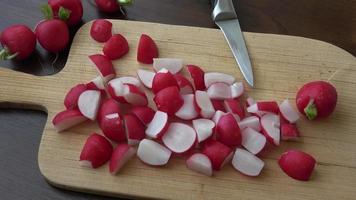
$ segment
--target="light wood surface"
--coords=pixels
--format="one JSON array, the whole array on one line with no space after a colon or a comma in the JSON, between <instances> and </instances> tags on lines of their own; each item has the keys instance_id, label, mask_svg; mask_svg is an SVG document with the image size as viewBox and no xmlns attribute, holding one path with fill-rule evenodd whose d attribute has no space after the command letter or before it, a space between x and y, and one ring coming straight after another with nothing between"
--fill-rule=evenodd
<instances>
[{"instance_id":1,"label":"light wood surface","mask_svg":"<svg viewBox=\"0 0 356 200\"><path fill-rule=\"evenodd\" d=\"M150 167L143 164L136 158L131 160L118 176L109 175L107 165L95 170L78 166L79 154L87 136L93 132L100 132L97 124L88 122L59 134L54 130L51 121L55 114L64 109L63 100L65 93L75 84L88 81L97 76L96 70L90 66L87 56L101 51L102 45L92 41L89 35L90 22L80 29L74 39L66 66L61 72L53 76L39 77L12 71L0 68L0 101L2 106L11 106L40 109L48 111L48 119L45 126L39 151L38 161L41 172L50 183L56 186L73 190L117 196L172 199L353 199L356 194L356 128L355 121L356 106L355 102L356 82L356 59L346 52L330 44L314 40L296 37L250 33L244 33L255 73L255 88L247 88L247 93L254 98L264 100L274 99L281 101L286 98L294 100L296 91L303 83L313 80L329 80L337 87L339 98L335 112L329 119L311 122L303 119L297 123L303 136L296 142L283 142L279 148L273 148L262 156L267 165L260 176L255 178L243 176L229 165L212 177L207 177L186 169L183 158L175 158L170 160L167 166L159 168ZM218 71L235 75L238 80L243 80L237 66L220 30L114 20L114 31L122 34L129 40L130 52L124 58L114 62L118 75L135 75L136 69L149 67L136 63L137 42L142 32L152 36L158 44L161 57L172 57L183 58L186 64L197 64L207 71ZM288 149L301 149L314 155L318 162L314 175L309 182L301 182L291 179L282 172L276 161L281 153Z\"/></svg>"}]
</instances>

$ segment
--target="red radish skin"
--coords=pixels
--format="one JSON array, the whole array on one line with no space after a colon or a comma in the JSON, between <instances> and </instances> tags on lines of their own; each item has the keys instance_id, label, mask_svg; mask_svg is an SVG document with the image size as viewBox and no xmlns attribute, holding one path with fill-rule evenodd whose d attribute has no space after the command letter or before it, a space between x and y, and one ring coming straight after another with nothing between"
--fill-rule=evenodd
<instances>
[{"instance_id":1,"label":"red radish skin","mask_svg":"<svg viewBox=\"0 0 356 200\"><path fill-rule=\"evenodd\" d=\"M125 126L126 133L129 145L137 145L141 140L145 138L145 128L146 128L142 123L135 115L131 114L128 114L124 116Z\"/></svg>"},{"instance_id":2,"label":"red radish skin","mask_svg":"<svg viewBox=\"0 0 356 200\"><path fill-rule=\"evenodd\" d=\"M92 38L96 41L101 43L106 42L111 38L112 34L112 24L110 21L103 19L98 19L94 21L93 22L91 26L90 33L90 34Z\"/></svg>"},{"instance_id":3,"label":"red radish skin","mask_svg":"<svg viewBox=\"0 0 356 200\"><path fill-rule=\"evenodd\" d=\"M191 127L185 124L181 123L173 122L172 124L171 122L165 134L163 135L162 140L165 146L169 148L172 152L180 154L181 153L183 153L187 151L193 147L196 140L196 134L195 130Z\"/></svg>"},{"instance_id":4,"label":"red radish skin","mask_svg":"<svg viewBox=\"0 0 356 200\"><path fill-rule=\"evenodd\" d=\"M287 99L286 99L279 105L279 109L282 117L288 121L290 123L294 123L299 119L299 115L298 114L291 105Z\"/></svg>"},{"instance_id":5,"label":"red radish skin","mask_svg":"<svg viewBox=\"0 0 356 200\"><path fill-rule=\"evenodd\" d=\"M110 59L107 57L103 55L99 54L97 54L89 56L89 58L96 68L103 79L105 83L109 81L115 77L116 75L113 65Z\"/></svg>"},{"instance_id":6,"label":"red radish skin","mask_svg":"<svg viewBox=\"0 0 356 200\"><path fill-rule=\"evenodd\" d=\"M101 101L101 94L99 91L93 90L87 90L82 93L81 94L78 99L78 107L81 113L86 117L92 120L95 120L97 115L97 113L100 107Z\"/></svg>"},{"instance_id":7,"label":"red radish skin","mask_svg":"<svg viewBox=\"0 0 356 200\"><path fill-rule=\"evenodd\" d=\"M167 164L171 156L172 152L168 149L162 145L154 141L146 139L143 139L139 144L138 150L137 151L137 155L140 160L146 164L154 166L161 166Z\"/></svg>"},{"instance_id":8,"label":"red radish skin","mask_svg":"<svg viewBox=\"0 0 356 200\"><path fill-rule=\"evenodd\" d=\"M159 71L155 74L155 75L152 82L152 90L154 94L158 93L159 91L163 89L172 86L177 86L175 87L179 88L179 86L177 82L172 73L166 70L167 69L163 69Z\"/></svg>"},{"instance_id":9,"label":"red radish skin","mask_svg":"<svg viewBox=\"0 0 356 200\"><path fill-rule=\"evenodd\" d=\"M91 80L90 82L86 83L86 85L87 89L92 90L97 90L101 92L102 96L105 96L106 94L106 87L101 77L102 76L97 76L97 77Z\"/></svg>"},{"instance_id":10,"label":"red radish skin","mask_svg":"<svg viewBox=\"0 0 356 200\"><path fill-rule=\"evenodd\" d=\"M38 41L41 45L43 48L52 53L57 53L63 50L67 47L69 40L69 31L67 26L63 21L56 19L49 19L51 20L46 20L42 21L36 26L35 33Z\"/></svg>"},{"instance_id":11,"label":"red radish skin","mask_svg":"<svg viewBox=\"0 0 356 200\"><path fill-rule=\"evenodd\" d=\"M186 164L187 168L199 173L209 176L212 176L213 174L212 164L209 158L205 155L201 153L196 153L192 155L186 160Z\"/></svg>"},{"instance_id":12,"label":"red radish skin","mask_svg":"<svg viewBox=\"0 0 356 200\"><path fill-rule=\"evenodd\" d=\"M132 84L127 84L129 83L123 85L128 87L127 91L129 92L123 94L125 95L123 96L126 102L132 105L137 106L147 106L148 102L148 100L146 95L141 89L136 86Z\"/></svg>"},{"instance_id":13,"label":"red radish skin","mask_svg":"<svg viewBox=\"0 0 356 200\"><path fill-rule=\"evenodd\" d=\"M75 109L71 110L66 110L59 113L53 118L52 122L54 126L57 130L57 132L60 132L72 127L83 122L87 120L87 118L83 116L79 110L78 109Z\"/></svg>"},{"instance_id":14,"label":"red radish skin","mask_svg":"<svg viewBox=\"0 0 356 200\"><path fill-rule=\"evenodd\" d=\"M176 80L179 86L180 90L180 92L182 95L187 94L193 94L194 92L194 90L193 86L187 78L180 74L175 74L174 77Z\"/></svg>"},{"instance_id":15,"label":"red radish skin","mask_svg":"<svg viewBox=\"0 0 356 200\"><path fill-rule=\"evenodd\" d=\"M114 175L118 173L121 169L136 153L136 149L126 144L118 144L113 151L113 153L112 153L109 165L109 169L110 173Z\"/></svg>"},{"instance_id":16,"label":"red radish skin","mask_svg":"<svg viewBox=\"0 0 356 200\"><path fill-rule=\"evenodd\" d=\"M172 116L183 106L184 102L183 98L182 97L179 92L178 88L175 86L170 86L172 87L168 87L161 90L154 96L154 99L153 99L156 105L158 110L165 112L170 116Z\"/></svg>"},{"instance_id":17,"label":"red radish skin","mask_svg":"<svg viewBox=\"0 0 356 200\"><path fill-rule=\"evenodd\" d=\"M180 108L175 114L178 118L185 120L190 120L194 119L198 117L199 113L197 113L195 109L194 104L195 99L194 94L185 94L187 95L182 95L182 98L184 102L182 106Z\"/></svg>"},{"instance_id":18,"label":"red radish skin","mask_svg":"<svg viewBox=\"0 0 356 200\"><path fill-rule=\"evenodd\" d=\"M29 57L35 49L36 45L36 36L32 31L31 29L24 25L13 25L8 27L0 33L0 41L4 49L0 51L0 60L2 60L11 59L15 57L18 60L23 60Z\"/></svg>"},{"instance_id":19,"label":"red radish skin","mask_svg":"<svg viewBox=\"0 0 356 200\"><path fill-rule=\"evenodd\" d=\"M182 59L170 58L154 58L153 61L153 67L157 72L161 70L162 69L166 69L173 74L178 74L176 73L180 72L183 67L183 61Z\"/></svg>"},{"instance_id":20,"label":"red radish skin","mask_svg":"<svg viewBox=\"0 0 356 200\"><path fill-rule=\"evenodd\" d=\"M103 165L108 161L110 160L113 150L113 148L110 142L103 136L96 133L92 133L87 139L84 145L80 155L80 165L93 168L97 168Z\"/></svg>"},{"instance_id":21,"label":"red radish skin","mask_svg":"<svg viewBox=\"0 0 356 200\"><path fill-rule=\"evenodd\" d=\"M241 134L240 129L234 117L230 112L229 114L222 116L221 117L218 122L216 128L216 136L217 140L228 146L237 146L241 144Z\"/></svg>"},{"instance_id":22,"label":"red radish skin","mask_svg":"<svg viewBox=\"0 0 356 200\"><path fill-rule=\"evenodd\" d=\"M300 134L298 129L296 125L295 124L283 123L281 125L281 139L284 140L293 140L298 138Z\"/></svg>"},{"instance_id":23,"label":"red radish skin","mask_svg":"<svg viewBox=\"0 0 356 200\"><path fill-rule=\"evenodd\" d=\"M225 99L231 98L231 93L230 86L225 83L217 82L219 83L215 83L211 84L207 90L207 92L209 96L210 99L224 100Z\"/></svg>"},{"instance_id":24,"label":"red radish skin","mask_svg":"<svg viewBox=\"0 0 356 200\"><path fill-rule=\"evenodd\" d=\"M232 160L232 164L235 169L245 175L250 176L258 176L261 172L264 166L264 162L260 159L251 153L243 149L239 148L237 148L235 152L234 156Z\"/></svg>"},{"instance_id":25,"label":"red radish skin","mask_svg":"<svg viewBox=\"0 0 356 200\"><path fill-rule=\"evenodd\" d=\"M272 113L269 113L262 116L261 121L262 132L265 136L269 142L277 146L280 144L280 118L279 116Z\"/></svg>"},{"instance_id":26,"label":"red radish skin","mask_svg":"<svg viewBox=\"0 0 356 200\"><path fill-rule=\"evenodd\" d=\"M210 118L214 115L215 111L211 101L207 93L208 92L197 90L195 93L195 108L198 113L204 118Z\"/></svg>"},{"instance_id":27,"label":"red radish skin","mask_svg":"<svg viewBox=\"0 0 356 200\"><path fill-rule=\"evenodd\" d=\"M48 3L51 7L55 16L58 17L59 13L58 13L61 6L69 11L69 18L65 21L68 26L73 26L78 24L81 22L83 14L83 8L81 0L48 0Z\"/></svg>"},{"instance_id":28,"label":"red radish skin","mask_svg":"<svg viewBox=\"0 0 356 200\"><path fill-rule=\"evenodd\" d=\"M104 44L103 51L104 55L106 55L109 59L114 60L121 58L123 56L128 53L129 49L129 46L127 41L125 37L120 34L115 34Z\"/></svg>"},{"instance_id":29,"label":"red radish skin","mask_svg":"<svg viewBox=\"0 0 356 200\"><path fill-rule=\"evenodd\" d=\"M159 53L158 48L156 44L153 39L149 36L145 34L142 34L140 38L137 53L137 61L141 63L147 64L151 64L155 61L152 60L159 57Z\"/></svg>"},{"instance_id":30,"label":"red radish skin","mask_svg":"<svg viewBox=\"0 0 356 200\"><path fill-rule=\"evenodd\" d=\"M121 113L121 110L119 106L118 102L113 99L104 99L102 103L98 112L98 117L97 115L98 121L100 124L100 120L107 115L117 113Z\"/></svg>"},{"instance_id":31,"label":"red radish skin","mask_svg":"<svg viewBox=\"0 0 356 200\"><path fill-rule=\"evenodd\" d=\"M235 83L230 86L231 94L231 98L238 98L242 96L244 92L244 86L242 82L237 82Z\"/></svg>"},{"instance_id":32,"label":"red radish skin","mask_svg":"<svg viewBox=\"0 0 356 200\"><path fill-rule=\"evenodd\" d=\"M64 104L67 109L70 109L77 108L78 104L78 99L81 94L85 91L87 90L87 86L84 84L78 84L69 90L69 91L66 95L64 100Z\"/></svg>"},{"instance_id":33,"label":"red radish skin","mask_svg":"<svg viewBox=\"0 0 356 200\"><path fill-rule=\"evenodd\" d=\"M169 124L168 121L168 117L167 113L160 111L156 111L156 112L152 120L148 125L147 130L146 128L145 132L148 137L156 139L156 138L160 138L163 136L167 129Z\"/></svg>"},{"instance_id":34,"label":"red radish skin","mask_svg":"<svg viewBox=\"0 0 356 200\"><path fill-rule=\"evenodd\" d=\"M244 130L246 128L251 128L258 132L262 131L261 130L261 128L260 119L258 117L254 116L249 116L251 117L247 117L240 121L238 124L240 128L240 130Z\"/></svg>"},{"instance_id":35,"label":"red radish skin","mask_svg":"<svg viewBox=\"0 0 356 200\"><path fill-rule=\"evenodd\" d=\"M233 99L226 99L224 102L224 104L225 110L231 113L236 114L238 115L240 119L246 118L245 117L245 110L243 106L239 100Z\"/></svg>"},{"instance_id":36,"label":"red radish skin","mask_svg":"<svg viewBox=\"0 0 356 200\"><path fill-rule=\"evenodd\" d=\"M152 108L145 106L137 106L133 108L132 108L131 112L145 125L147 126L152 120L155 114L155 112Z\"/></svg>"},{"instance_id":37,"label":"red radish skin","mask_svg":"<svg viewBox=\"0 0 356 200\"><path fill-rule=\"evenodd\" d=\"M204 74L204 83L206 88L208 88L214 83L219 83L217 82L228 84L226 85L231 85L235 82L235 78L233 76L226 74L218 72L209 72Z\"/></svg>"},{"instance_id":38,"label":"red radish skin","mask_svg":"<svg viewBox=\"0 0 356 200\"><path fill-rule=\"evenodd\" d=\"M302 181L308 181L310 178L314 170L316 164L316 160L310 155L304 152L296 150L290 150L282 154L278 162L281 169L289 176L294 179Z\"/></svg>"},{"instance_id":39,"label":"red radish skin","mask_svg":"<svg viewBox=\"0 0 356 200\"><path fill-rule=\"evenodd\" d=\"M212 99L211 101L215 110L217 111L219 110L223 112L226 112L226 110L224 106L224 101L222 100L216 100Z\"/></svg>"},{"instance_id":40,"label":"red radish skin","mask_svg":"<svg viewBox=\"0 0 356 200\"><path fill-rule=\"evenodd\" d=\"M316 119L325 118L331 115L336 107L337 99L337 92L335 87L329 83L324 81L314 81L306 84L302 86L299 90L296 97L296 101L297 107L300 113L304 115L310 120Z\"/></svg>"},{"instance_id":41,"label":"red radish skin","mask_svg":"<svg viewBox=\"0 0 356 200\"><path fill-rule=\"evenodd\" d=\"M241 143L244 148L250 152L255 155L262 151L266 144L266 140L265 136L251 128L247 127L246 129L242 130L241 134L242 138L242 142Z\"/></svg>"},{"instance_id":42,"label":"red radish skin","mask_svg":"<svg viewBox=\"0 0 356 200\"><path fill-rule=\"evenodd\" d=\"M124 126L121 115L118 113L111 113L113 114L108 114L98 119L99 125L104 135L111 140L115 142L122 142L126 141L126 138Z\"/></svg>"},{"instance_id":43,"label":"red radish skin","mask_svg":"<svg viewBox=\"0 0 356 200\"><path fill-rule=\"evenodd\" d=\"M112 13L117 12L120 8L120 6L117 0L95 0L95 3L98 9L103 12L108 13Z\"/></svg>"},{"instance_id":44,"label":"red radish skin","mask_svg":"<svg viewBox=\"0 0 356 200\"><path fill-rule=\"evenodd\" d=\"M137 75L140 80L144 86L150 89L152 88L153 79L155 75L155 73L151 71L140 69L138 70L137 71Z\"/></svg>"},{"instance_id":45,"label":"red radish skin","mask_svg":"<svg viewBox=\"0 0 356 200\"><path fill-rule=\"evenodd\" d=\"M197 142L199 143L204 141L210 137L212 136L214 128L215 128L215 123L211 120L201 118L203 119L197 119L192 121L193 127L195 129L197 136Z\"/></svg>"},{"instance_id":46,"label":"red radish skin","mask_svg":"<svg viewBox=\"0 0 356 200\"><path fill-rule=\"evenodd\" d=\"M232 149L222 143L219 142L214 140L208 140L210 141L206 141L203 146L202 153L206 155L210 160L212 164L214 170L215 170L219 171L224 165L230 161L233 155L233 153Z\"/></svg>"},{"instance_id":47,"label":"red radish skin","mask_svg":"<svg viewBox=\"0 0 356 200\"><path fill-rule=\"evenodd\" d=\"M273 101L267 101L263 102L257 102L257 106L259 111L269 112L277 114L279 114L279 108L277 102Z\"/></svg>"},{"instance_id":48,"label":"red radish skin","mask_svg":"<svg viewBox=\"0 0 356 200\"><path fill-rule=\"evenodd\" d=\"M199 67L194 65L187 65L187 68L189 72L191 77L193 80L195 87L196 90L204 90L206 89L204 80L204 76L205 72Z\"/></svg>"}]
</instances>

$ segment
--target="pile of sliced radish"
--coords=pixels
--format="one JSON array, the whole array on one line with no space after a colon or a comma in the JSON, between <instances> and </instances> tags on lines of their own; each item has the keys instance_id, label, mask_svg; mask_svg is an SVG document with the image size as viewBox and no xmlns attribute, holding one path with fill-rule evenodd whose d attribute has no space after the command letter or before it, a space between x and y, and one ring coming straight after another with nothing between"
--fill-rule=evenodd
<instances>
[{"instance_id":1,"label":"pile of sliced radish","mask_svg":"<svg viewBox=\"0 0 356 200\"><path fill-rule=\"evenodd\" d=\"M64 105L68 109L57 114L53 120L53 124L59 132L88 120L97 120L104 136L95 133L90 136L84 145L80 158L83 165L95 168L99 167L110 160L109 169L112 174L118 173L129 159L136 154L139 159L146 164L154 166L166 165L169 161L172 154L183 155L188 155L186 162L187 168L205 175L212 176L216 170L220 170L229 163L238 171L247 176L259 176L264 166L264 162L257 156L270 143L277 147L282 140L295 139L299 137L299 132L295 123L300 117L288 100L284 100L280 105L275 101L256 101L249 96L244 102L244 94L245 90L242 82L236 82L235 77L228 74L217 72L205 72L198 66L188 64L185 70L183 59L171 58L158 58L158 49L152 38L144 34L140 40L137 56L138 62L146 64L152 64L152 69L137 69L137 77L129 76L116 77L116 73L111 60L122 57L128 50L125 37L116 34L116 38L111 38L104 48L105 55L98 54L89 56L100 75L86 84L79 84L70 89L64 100ZM304 158L296 159L292 162L285 161L285 155L280 162L291 177L307 178L298 176L298 167L292 167L287 165L301 161L299 164L302 168ZM152 90L153 98L148 100L147 90ZM111 54L110 49L121 50L119 54ZM148 103L154 101L155 108L148 107ZM190 76L184 76L184 71L188 72ZM118 47L114 45L123 45L123 47Z\"/></svg>"}]
</instances>

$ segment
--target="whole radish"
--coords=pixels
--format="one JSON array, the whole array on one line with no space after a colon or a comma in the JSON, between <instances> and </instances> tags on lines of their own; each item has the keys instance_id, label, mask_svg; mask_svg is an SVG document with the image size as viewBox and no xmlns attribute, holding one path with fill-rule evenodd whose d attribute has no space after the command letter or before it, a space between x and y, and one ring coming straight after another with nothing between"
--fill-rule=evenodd
<instances>
[{"instance_id":1,"label":"whole radish","mask_svg":"<svg viewBox=\"0 0 356 200\"><path fill-rule=\"evenodd\" d=\"M321 118L325 118L329 116L334 110L336 106L337 100L337 92L334 86L327 82L323 81L314 81L306 84L298 91L296 98L296 102L299 112L303 114L310 120Z\"/></svg>"},{"instance_id":2,"label":"whole radish","mask_svg":"<svg viewBox=\"0 0 356 200\"><path fill-rule=\"evenodd\" d=\"M28 58L34 50L36 46L36 36L32 31L31 29L24 25L13 25L9 27L8 27L1 33L0 38L1 45L5 48L0 51L0 60L3 60L15 58L19 60L22 60Z\"/></svg>"},{"instance_id":3,"label":"whole radish","mask_svg":"<svg viewBox=\"0 0 356 200\"><path fill-rule=\"evenodd\" d=\"M67 25L70 26L76 25L81 21L83 14L83 8L81 0L48 0L48 3L51 7L55 16L60 19L64 18Z\"/></svg>"},{"instance_id":4,"label":"whole radish","mask_svg":"<svg viewBox=\"0 0 356 200\"><path fill-rule=\"evenodd\" d=\"M69 31L67 26L63 21L56 19L49 19L43 21L38 24L35 30L36 35L39 42L43 48L50 52L55 53L62 51L67 45L69 41Z\"/></svg>"},{"instance_id":5,"label":"whole radish","mask_svg":"<svg viewBox=\"0 0 356 200\"><path fill-rule=\"evenodd\" d=\"M108 13L112 13L118 11L120 8L120 6L131 5L133 1L131 0L95 0L95 2L97 6L100 11Z\"/></svg>"}]
</instances>

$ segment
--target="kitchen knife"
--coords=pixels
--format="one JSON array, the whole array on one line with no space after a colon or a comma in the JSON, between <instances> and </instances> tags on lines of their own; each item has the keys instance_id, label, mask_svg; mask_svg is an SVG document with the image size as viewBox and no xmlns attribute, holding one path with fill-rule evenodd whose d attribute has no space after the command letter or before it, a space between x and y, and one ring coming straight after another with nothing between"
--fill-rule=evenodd
<instances>
[{"instance_id":1,"label":"kitchen knife","mask_svg":"<svg viewBox=\"0 0 356 200\"><path fill-rule=\"evenodd\" d=\"M238 65L242 73L246 80L249 85L253 86L254 82L252 69L251 64L245 43L233 4L232 0L213 0L212 3L213 8L212 17L217 26L221 29L226 39Z\"/></svg>"}]
</instances>

